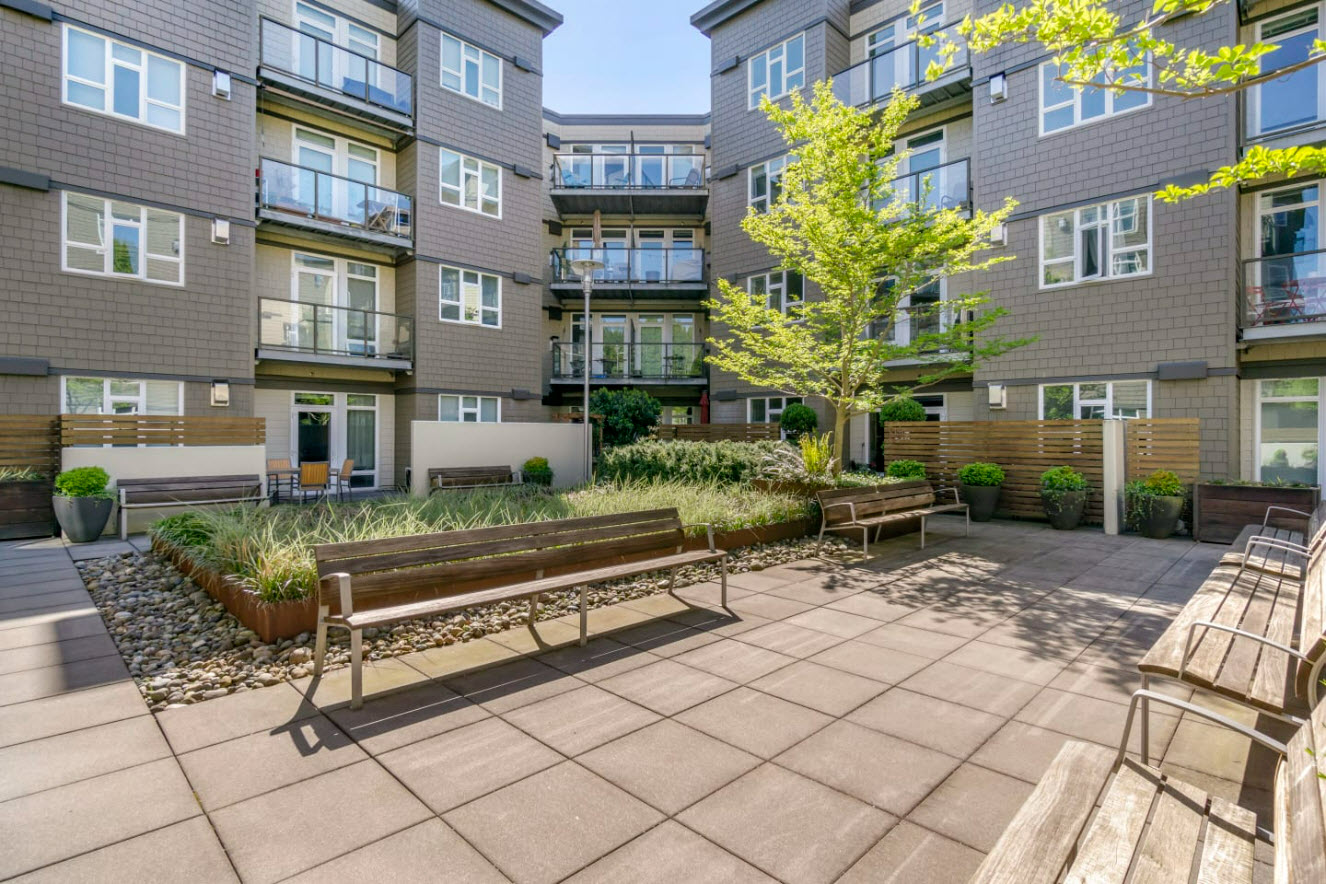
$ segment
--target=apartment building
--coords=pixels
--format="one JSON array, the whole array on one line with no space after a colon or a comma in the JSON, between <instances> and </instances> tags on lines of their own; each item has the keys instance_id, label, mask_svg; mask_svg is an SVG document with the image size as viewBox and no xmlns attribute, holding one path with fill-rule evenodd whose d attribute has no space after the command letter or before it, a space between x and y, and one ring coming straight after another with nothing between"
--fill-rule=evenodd
<instances>
[{"instance_id":1,"label":"apartment building","mask_svg":"<svg viewBox=\"0 0 1326 884\"><path fill-rule=\"evenodd\" d=\"M983 365L969 378L925 390L921 398L933 419L970 420L1119 417L1199 417L1202 422L1202 469L1207 475L1322 482L1316 447L1326 429L1320 398L1326 351L1318 218L1320 181L1282 182L1170 204L1150 196L1164 184L1198 182L1254 144L1320 144L1326 116L1322 65L1292 74L1240 96L1186 101L1170 97L1074 90L1054 82L1055 69L1029 45L1010 46L980 57L960 53L942 78L925 81L930 52L915 41L917 29L941 29L995 4L950 0L927 4L919 22L904 0L718 0L694 15L691 22L711 38L713 83L711 217L712 272L785 297L816 297L812 286L791 280L738 228L745 211L767 199L787 150L756 106L761 95L782 96L831 75L838 98L857 107L878 107L896 84L917 94L921 105L899 135L899 147L911 150L899 186L914 188L927 179L936 205L993 209L1011 195L1020 203L994 248L1014 258L969 279L944 280L910 294L885 335L908 335L916 319L906 308L949 298L949 286L982 292L1010 312L998 332L1009 337L1037 336L1036 342ZM1211 47L1262 38L1284 44L1265 64L1278 68L1300 60L1320 31L1321 4L1234 4L1170 25L1168 36L1180 45ZM715 420L772 420L787 399L714 371L710 384ZM877 426L862 417L851 424L850 456L861 463L877 459ZM1125 20L1142 16L1149 4L1120 3ZM942 313L923 322L957 322L961 317ZM900 380L916 369L898 366Z\"/></svg>"},{"instance_id":2,"label":"apartment building","mask_svg":"<svg viewBox=\"0 0 1326 884\"><path fill-rule=\"evenodd\" d=\"M355 460L353 485L372 488L396 484L409 458L409 420L483 421L540 419L543 332L542 40L562 19L533 0L265 0L220 4L120 4L85 1L49 4L0 2L0 44L15 73L0 84L0 110L8 125L0 156L0 202L8 320L0 363L0 409L7 412L255 415L266 419L269 454L299 460Z\"/></svg>"}]
</instances>

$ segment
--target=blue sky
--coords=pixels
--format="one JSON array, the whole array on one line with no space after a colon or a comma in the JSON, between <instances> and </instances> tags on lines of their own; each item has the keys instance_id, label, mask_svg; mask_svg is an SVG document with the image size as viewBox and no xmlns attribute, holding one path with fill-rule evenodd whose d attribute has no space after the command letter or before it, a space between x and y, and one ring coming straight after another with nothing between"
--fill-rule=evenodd
<instances>
[{"instance_id":1,"label":"blue sky","mask_svg":"<svg viewBox=\"0 0 1326 884\"><path fill-rule=\"evenodd\" d=\"M708 113L710 102L710 52L708 39L690 25L689 16L707 4L707 0L543 0L564 17L564 23L545 40L543 58L544 106L561 113Z\"/></svg>"}]
</instances>

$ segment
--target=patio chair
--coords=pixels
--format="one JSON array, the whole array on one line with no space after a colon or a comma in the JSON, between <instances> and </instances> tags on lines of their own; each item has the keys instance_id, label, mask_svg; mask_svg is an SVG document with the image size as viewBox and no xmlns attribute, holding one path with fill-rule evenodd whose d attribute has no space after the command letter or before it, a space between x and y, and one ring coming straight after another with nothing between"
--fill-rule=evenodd
<instances>
[{"instance_id":1,"label":"patio chair","mask_svg":"<svg viewBox=\"0 0 1326 884\"><path fill-rule=\"evenodd\" d=\"M268 477L269 490L271 490L275 499L279 500L281 484L286 483L289 493L293 495L295 477L291 463L290 458L267 458L266 463L266 469Z\"/></svg>"},{"instance_id":2,"label":"patio chair","mask_svg":"<svg viewBox=\"0 0 1326 884\"><path fill-rule=\"evenodd\" d=\"M343 501L348 498L350 494L352 473L354 468L354 459L347 458L343 462L339 470L332 472L337 499Z\"/></svg>"},{"instance_id":3,"label":"patio chair","mask_svg":"<svg viewBox=\"0 0 1326 884\"><path fill-rule=\"evenodd\" d=\"M315 499L321 499L326 496L329 486L329 462L305 462L300 465L297 489L301 502L307 501L311 492Z\"/></svg>"}]
</instances>

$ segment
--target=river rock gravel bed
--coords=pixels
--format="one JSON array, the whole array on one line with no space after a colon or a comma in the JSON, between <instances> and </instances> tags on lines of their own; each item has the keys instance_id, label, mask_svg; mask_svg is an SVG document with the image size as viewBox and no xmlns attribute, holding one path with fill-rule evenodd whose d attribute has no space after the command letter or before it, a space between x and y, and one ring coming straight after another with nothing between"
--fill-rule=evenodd
<instances>
[{"instance_id":1,"label":"river rock gravel bed","mask_svg":"<svg viewBox=\"0 0 1326 884\"><path fill-rule=\"evenodd\" d=\"M147 704L153 712L301 678L312 674L313 634L309 632L270 644L262 641L206 592L164 558L148 553L107 557L76 563L83 579ZM449 615L404 622L390 628L364 630L364 648L367 659L381 659L478 638L526 623L528 602L521 600L476 608ZM814 540L800 538L731 551L730 573L757 570L814 556ZM643 578L597 586L589 592L589 605L594 608L664 592L668 578L649 574ZM575 592L545 594L541 601L538 620L554 619L579 611ZM348 664L348 633L334 629L329 633L328 668ZM678 569L678 588L719 577L714 565ZM841 538L826 538L835 548L847 545Z\"/></svg>"}]
</instances>

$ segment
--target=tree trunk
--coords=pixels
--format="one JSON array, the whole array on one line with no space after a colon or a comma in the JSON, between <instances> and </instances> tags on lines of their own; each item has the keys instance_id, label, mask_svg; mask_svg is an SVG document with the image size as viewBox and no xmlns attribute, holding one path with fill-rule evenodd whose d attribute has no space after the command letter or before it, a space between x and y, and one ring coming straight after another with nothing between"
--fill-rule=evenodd
<instances>
[{"instance_id":1,"label":"tree trunk","mask_svg":"<svg viewBox=\"0 0 1326 884\"><path fill-rule=\"evenodd\" d=\"M835 405L834 410L834 430L832 446L837 456L834 463L833 472L835 477L840 476L845 462L846 450L845 430L846 420L843 410Z\"/></svg>"}]
</instances>

